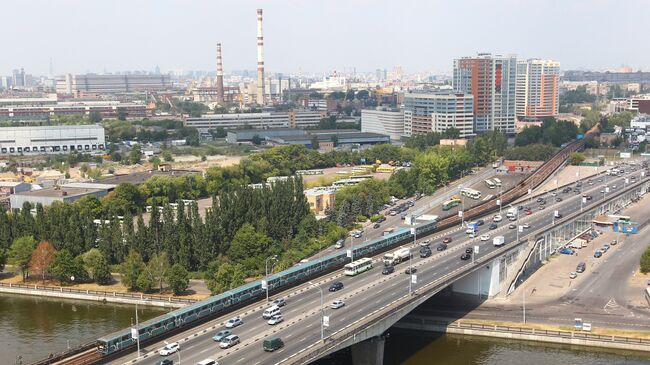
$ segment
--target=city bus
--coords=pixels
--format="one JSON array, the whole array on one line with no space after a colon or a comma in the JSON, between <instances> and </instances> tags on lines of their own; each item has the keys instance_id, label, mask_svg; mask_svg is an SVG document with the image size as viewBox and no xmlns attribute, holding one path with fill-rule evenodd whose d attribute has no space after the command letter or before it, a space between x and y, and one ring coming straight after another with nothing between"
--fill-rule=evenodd
<instances>
[{"instance_id":1,"label":"city bus","mask_svg":"<svg viewBox=\"0 0 650 365\"><path fill-rule=\"evenodd\" d=\"M464 196L468 197L472 199L480 199L481 197L481 192L470 188L465 188L461 189L461 195Z\"/></svg>"},{"instance_id":2,"label":"city bus","mask_svg":"<svg viewBox=\"0 0 650 365\"><path fill-rule=\"evenodd\" d=\"M484 181L488 187L488 188L492 189L496 188L496 185L492 180L488 179Z\"/></svg>"},{"instance_id":3,"label":"city bus","mask_svg":"<svg viewBox=\"0 0 650 365\"><path fill-rule=\"evenodd\" d=\"M297 175L315 175L324 174L324 170L320 169L315 169L311 170L298 170L294 173Z\"/></svg>"},{"instance_id":4,"label":"city bus","mask_svg":"<svg viewBox=\"0 0 650 365\"><path fill-rule=\"evenodd\" d=\"M617 219L618 222L625 223L629 223L631 222L631 218L630 216L618 215L609 215L610 218L613 218Z\"/></svg>"},{"instance_id":5,"label":"city bus","mask_svg":"<svg viewBox=\"0 0 650 365\"><path fill-rule=\"evenodd\" d=\"M442 210L445 211L446 211L457 206L461 204L461 200L459 199L453 199L443 202L442 206Z\"/></svg>"},{"instance_id":6,"label":"city bus","mask_svg":"<svg viewBox=\"0 0 650 365\"><path fill-rule=\"evenodd\" d=\"M500 179L495 177L495 178L492 179L497 187L502 186L502 181Z\"/></svg>"},{"instance_id":7,"label":"city bus","mask_svg":"<svg viewBox=\"0 0 650 365\"><path fill-rule=\"evenodd\" d=\"M346 264L344 267L344 274L348 276L354 276L369 270L373 267L372 260L371 258L362 258L351 263Z\"/></svg>"}]
</instances>

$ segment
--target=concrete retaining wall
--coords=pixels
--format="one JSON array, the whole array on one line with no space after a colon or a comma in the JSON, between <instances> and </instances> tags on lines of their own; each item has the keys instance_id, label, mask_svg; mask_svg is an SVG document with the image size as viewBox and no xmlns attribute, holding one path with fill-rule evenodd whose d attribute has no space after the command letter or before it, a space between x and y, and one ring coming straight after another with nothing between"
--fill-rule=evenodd
<instances>
[{"instance_id":1,"label":"concrete retaining wall","mask_svg":"<svg viewBox=\"0 0 650 365\"><path fill-rule=\"evenodd\" d=\"M115 297L108 295L104 296L89 294L82 294L33 289L9 287L0 287L0 293L9 293L14 294L47 297L92 301L105 303L106 302L126 304L137 304L145 306L151 306L167 308L180 308L185 306L188 304L162 301L142 300L131 298Z\"/></svg>"}]
</instances>

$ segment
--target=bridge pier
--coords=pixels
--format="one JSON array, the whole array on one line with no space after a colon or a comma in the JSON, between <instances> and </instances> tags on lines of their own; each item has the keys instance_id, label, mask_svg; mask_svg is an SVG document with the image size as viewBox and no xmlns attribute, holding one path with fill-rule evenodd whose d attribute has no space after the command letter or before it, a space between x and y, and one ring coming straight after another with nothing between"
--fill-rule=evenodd
<instances>
[{"instance_id":1,"label":"bridge pier","mask_svg":"<svg viewBox=\"0 0 650 365\"><path fill-rule=\"evenodd\" d=\"M355 344L351 346L353 365L383 365L385 337L381 336L377 336Z\"/></svg>"}]
</instances>

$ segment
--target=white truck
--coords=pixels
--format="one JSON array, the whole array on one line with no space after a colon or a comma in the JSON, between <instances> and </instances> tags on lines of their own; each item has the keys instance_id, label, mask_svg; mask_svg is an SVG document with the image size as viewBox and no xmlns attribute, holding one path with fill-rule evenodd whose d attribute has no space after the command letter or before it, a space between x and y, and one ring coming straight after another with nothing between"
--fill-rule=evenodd
<instances>
[{"instance_id":1,"label":"white truck","mask_svg":"<svg viewBox=\"0 0 650 365\"><path fill-rule=\"evenodd\" d=\"M516 207L511 207L507 210L506 215L509 218L513 218L517 216L518 210Z\"/></svg>"},{"instance_id":2,"label":"white truck","mask_svg":"<svg viewBox=\"0 0 650 365\"><path fill-rule=\"evenodd\" d=\"M409 259L411 255L409 248L401 248L391 253L385 254L383 258L384 265L391 266Z\"/></svg>"},{"instance_id":3,"label":"white truck","mask_svg":"<svg viewBox=\"0 0 650 365\"><path fill-rule=\"evenodd\" d=\"M497 247L504 245L505 241L505 237L503 236L497 236L493 238L493 244L496 248Z\"/></svg>"}]
</instances>

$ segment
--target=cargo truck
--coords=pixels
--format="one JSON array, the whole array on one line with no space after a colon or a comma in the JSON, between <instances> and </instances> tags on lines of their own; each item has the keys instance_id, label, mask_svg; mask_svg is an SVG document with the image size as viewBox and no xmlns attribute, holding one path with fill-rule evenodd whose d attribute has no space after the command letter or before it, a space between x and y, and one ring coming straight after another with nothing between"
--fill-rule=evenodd
<instances>
[{"instance_id":1,"label":"cargo truck","mask_svg":"<svg viewBox=\"0 0 650 365\"><path fill-rule=\"evenodd\" d=\"M503 236L497 236L493 238L493 245L497 247L502 246L505 242L505 237Z\"/></svg>"},{"instance_id":2,"label":"cargo truck","mask_svg":"<svg viewBox=\"0 0 650 365\"><path fill-rule=\"evenodd\" d=\"M387 253L389 254L384 255L383 261L385 266L391 266L407 260L409 259L411 254L409 249L407 248L401 248L391 253Z\"/></svg>"},{"instance_id":3,"label":"cargo truck","mask_svg":"<svg viewBox=\"0 0 650 365\"><path fill-rule=\"evenodd\" d=\"M509 218L513 218L517 216L518 210L516 207L510 207L507 211L506 216Z\"/></svg>"}]
</instances>

